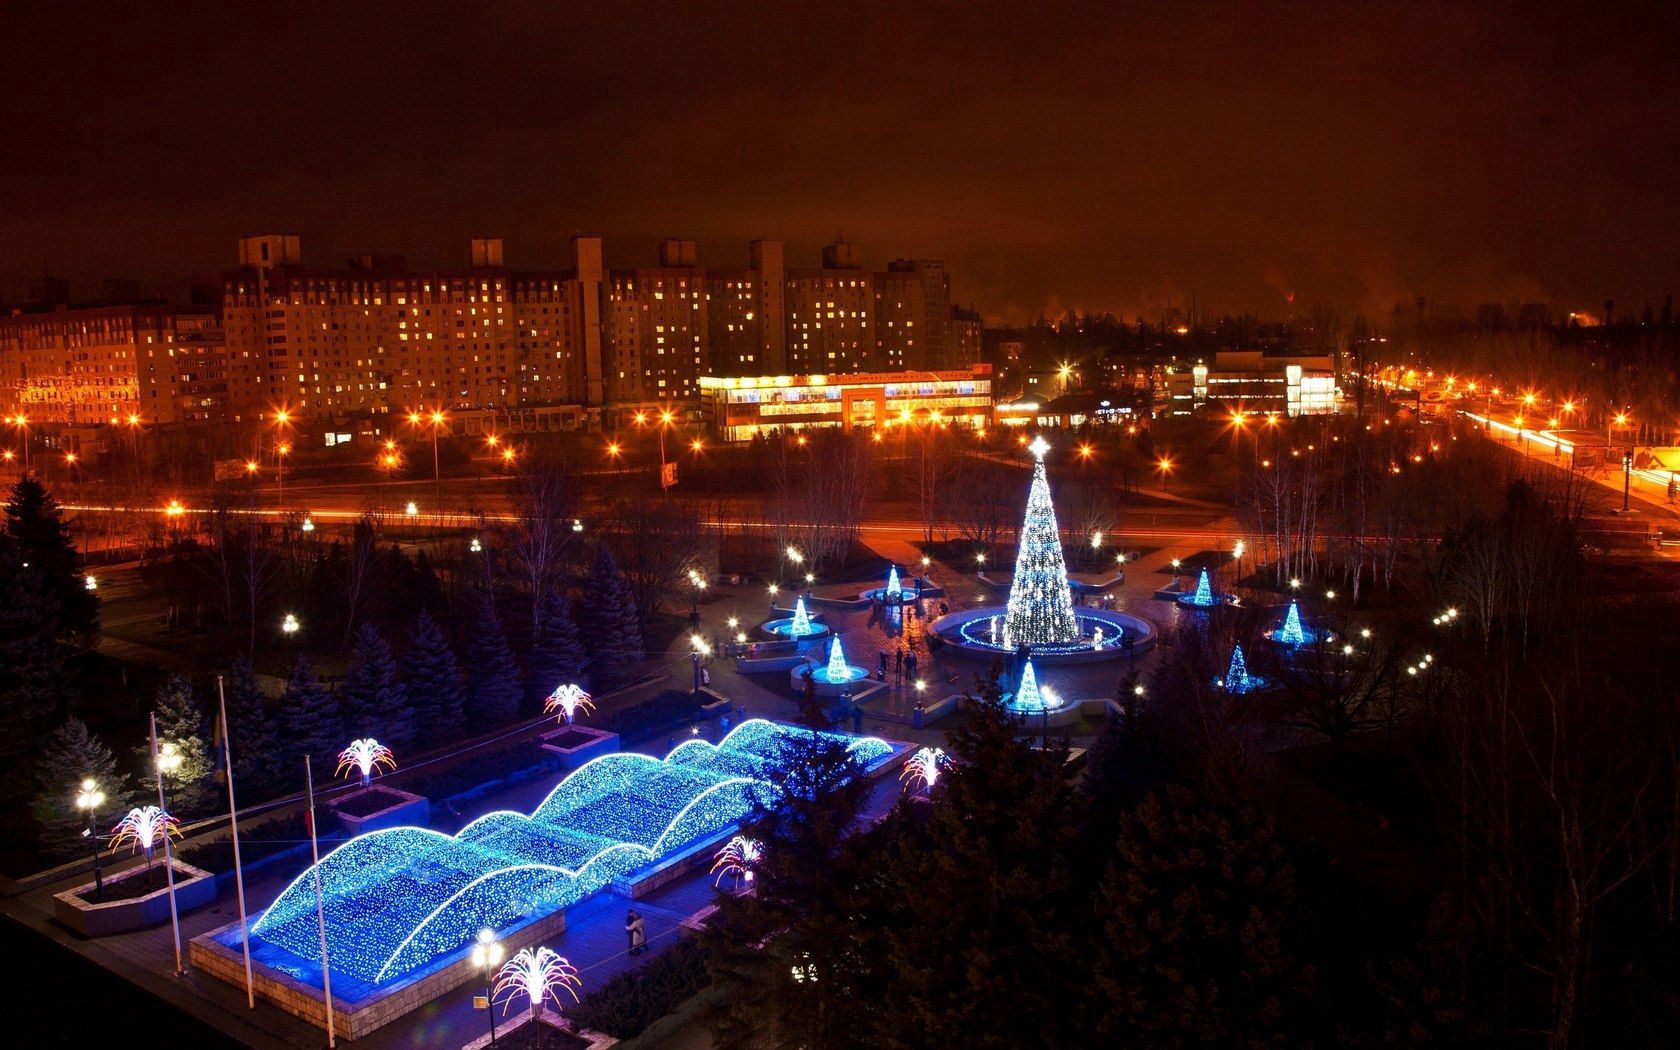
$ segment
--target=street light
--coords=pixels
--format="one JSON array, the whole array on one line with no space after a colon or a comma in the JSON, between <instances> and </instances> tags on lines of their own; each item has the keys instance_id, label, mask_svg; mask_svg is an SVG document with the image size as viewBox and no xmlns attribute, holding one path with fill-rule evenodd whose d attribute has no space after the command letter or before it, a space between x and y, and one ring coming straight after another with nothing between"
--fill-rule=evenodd
<instances>
[{"instance_id":1,"label":"street light","mask_svg":"<svg viewBox=\"0 0 1680 1050\"><path fill-rule=\"evenodd\" d=\"M98 809L104 804L106 796L99 788L96 780L90 777L82 780L75 802L78 809L86 812L88 825L85 833L90 841L96 879L96 899L102 899L103 893L102 865L100 859L98 834L95 829Z\"/></svg>"},{"instance_id":2,"label":"street light","mask_svg":"<svg viewBox=\"0 0 1680 1050\"><path fill-rule=\"evenodd\" d=\"M300 630L301 624L296 615L292 613L287 613L284 617L281 626L283 633L289 637L294 635Z\"/></svg>"},{"instance_id":3,"label":"street light","mask_svg":"<svg viewBox=\"0 0 1680 1050\"><path fill-rule=\"evenodd\" d=\"M489 1018L491 1046L496 1044L496 1036L491 987L491 976L500 965L503 957L503 947L496 941L494 931L488 928L480 929L472 951L472 966L484 973L485 989L485 1008Z\"/></svg>"},{"instance_id":4,"label":"street light","mask_svg":"<svg viewBox=\"0 0 1680 1050\"><path fill-rule=\"evenodd\" d=\"M159 749L156 759L156 767L162 789L165 793L165 809L168 809L167 784L166 778L175 775L178 771L183 761L183 757L175 743L166 741L159 744Z\"/></svg>"}]
</instances>

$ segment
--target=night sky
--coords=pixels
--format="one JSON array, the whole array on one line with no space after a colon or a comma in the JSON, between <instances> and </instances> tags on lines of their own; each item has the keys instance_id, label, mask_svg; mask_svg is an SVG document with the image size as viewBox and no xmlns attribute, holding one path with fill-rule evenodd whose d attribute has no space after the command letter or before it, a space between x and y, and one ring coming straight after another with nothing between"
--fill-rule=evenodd
<instances>
[{"instance_id":1,"label":"night sky","mask_svg":"<svg viewBox=\"0 0 1680 1050\"><path fill-rule=\"evenodd\" d=\"M299 232L307 261L327 265L360 251L395 251L422 265L463 264L470 235L504 236L513 267L564 266L572 233L605 235L611 265L650 264L660 236L695 237L708 265L743 266L750 237L785 239L791 265L815 265L817 248L838 233L861 244L871 266L908 254L946 259L957 299L1009 321L1066 308L1134 313L1196 298L1203 308L1278 316L1321 302L1382 315L1398 300L1550 302L1555 310L1640 307L1680 288L1680 18L1656 5L1588 4L1550 15L1534 4L1406 3L1173 3L1085 5L737 2L675 17L667 3L9 3L1 6L0 298L18 298L43 265L89 295L102 275L136 275L153 291L181 294L187 274L231 266L240 234Z\"/></svg>"}]
</instances>

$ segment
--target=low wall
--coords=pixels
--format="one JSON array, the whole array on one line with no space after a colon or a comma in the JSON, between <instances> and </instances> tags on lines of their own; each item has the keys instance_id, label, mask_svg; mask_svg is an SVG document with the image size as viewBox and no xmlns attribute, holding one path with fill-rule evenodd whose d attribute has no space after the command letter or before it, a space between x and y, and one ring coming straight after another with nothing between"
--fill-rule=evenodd
<instances>
[{"instance_id":1,"label":"low wall","mask_svg":"<svg viewBox=\"0 0 1680 1050\"><path fill-rule=\"evenodd\" d=\"M92 901L97 883L91 882L54 895L54 917L63 925L84 936L95 937L141 929L161 924L170 918L169 890L167 886L142 897L124 900L100 902ZM174 864L176 910L183 913L214 901L217 895L217 878L211 873L177 860ZM107 886L129 872L120 872L117 879L107 880Z\"/></svg>"},{"instance_id":2,"label":"low wall","mask_svg":"<svg viewBox=\"0 0 1680 1050\"><path fill-rule=\"evenodd\" d=\"M480 977L471 960L471 946L465 946L444 966L414 981L398 982L366 999L353 1003L334 1000L334 1027L338 1037L356 1040L445 994ZM253 984L258 997L325 1031L326 1009L321 989L262 965L253 965ZM237 942L230 948L215 939L228 930L237 930L237 921L191 939L188 956L194 966L230 984L241 987L246 983L243 957ZM563 909L506 934L501 940L509 954L524 946L547 941L565 930L565 913Z\"/></svg>"},{"instance_id":3,"label":"low wall","mask_svg":"<svg viewBox=\"0 0 1680 1050\"><path fill-rule=\"evenodd\" d=\"M541 748L556 757L560 769L571 771L601 755L616 752L622 748L619 734L580 725L569 725L540 735ZM590 740L568 747L560 746L552 741L563 737L570 733L588 736Z\"/></svg>"}]
</instances>

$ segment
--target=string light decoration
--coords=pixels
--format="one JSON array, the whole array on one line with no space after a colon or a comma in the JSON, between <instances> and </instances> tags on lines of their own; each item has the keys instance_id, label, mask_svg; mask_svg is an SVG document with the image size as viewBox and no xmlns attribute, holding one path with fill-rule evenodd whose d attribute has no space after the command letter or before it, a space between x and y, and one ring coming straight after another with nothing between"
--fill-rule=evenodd
<instances>
[{"instance_id":1,"label":"string light decoration","mask_svg":"<svg viewBox=\"0 0 1680 1050\"><path fill-rule=\"evenodd\" d=\"M1305 643L1306 637L1303 630L1297 602L1292 600L1288 608L1284 623L1278 635L1278 640L1289 646L1300 646Z\"/></svg>"},{"instance_id":2,"label":"string light decoration","mask_svg":"<svg viewBox=\"0 0 1680 1050\"><path fill-rule=\"evenodd\" d=\"M179 820L156 806L148 806L132 808L113 828L110 846L113 852L124 847L143 851L148 867L152 864L154 849L163 842L165 836L180 837Z\"/></svg>"},{"instance_id":3,"label":"string light decoration","mask_svg":"<svg viewBox=\"0 0 1680 1050\"><path fill-rule=\"evenodd\" d=\"M576 684L568 683L558 686L545 701L544 712L549 713L559 709L561 713L559 717L562 724L572 724L578 711L591 712L594 708L591 695Z\"/></svg>"},{"instance_id":4,"label":"string light decoration","mask_svg":"<svg viewBox=\"0 0 1680 1050\"><path fill-rule=\"evenodd\" d=\"M787 631L790 636L798 638L811 635L816 632L809 615L804 598L801 594L796 600L794 614Z\"/></svg>"},{"instance_id":5,"label":"string light decoration","mask_svg":"<svg viewBox=\"0 0 1680 1050\"><path fill-rule=\"evenodd\" d=\"M885 592L885 598L890 601L898 601L903 599L903 592L896 564L890 567Z\"/></svg>"},{"instance_id":6,"label":"string light decoration","mask_svg":"<svg viewBox=\"0 0 1680 1050\"><path fill-rule=\"evenodd\" d=\"M359 774L363 789L369 787L374 770L394 771L397 765L393 752L374 738L365 738L354 741L339 753L335 776L344 775L348 770L355 769Z\"/></svg>"},{"instance_id":7,"label":"string light decoration","mask_svg":"<svg viewBox=\"0 0 1680 1050\"><path fill-rule=\"evenodd\" d=\"M529 815L505 810L481 816L452 836L411 825L370 832L341 845L291 883L252 926L252 935L308 964L319 964L321 939L315 913L314 873L319 870L333 972L374 984L402 978L474 943L481 929L500 931L583 901L619 879L685 853L780 799L772 777L798 760L797 741L809 739L810 731L752 718L738 725L716 745L698 737L682 742L663 759L632 753L602 755L567 775ZM819 737L845 746L863 770L890 758L893 747L880 739L818 732Z\"/></svg>"},{"instance_id":8,"label":"string light decoration","mask_svg":"<svg viewBox=\"0 0 1680 1050\"><path fill-rule=\"evenodd\" d=\"M1200 571L1196 589L1193 595L1189 600L1193 604L1200 606L1211 606L1216 602L1212 593L1209 571L1205 566Z\"/></svg>"},{"instance_id":9,"label":"string light decoration","mask_svg":"<svg viewBox=\"0 0 1680 1050\"><path fill-rule=\"evenodd\" d=\"M905 763L899 779L904 782L907 790L915 790L917 783L921 784L930 794L938 781L942 766L947 762L947 757L943 749L933 746L924 746L914 753Z\"/></svg>"},{"instance_id":10,"label":"string light decoration","mask_svg":"<svg viewBox=\"0 0 1680 1050\"><path fill-rule=\"evenodd\" d=\"M1036 714L1060 706L1060 701L1048 687L1040 686L1031 659L1025 661L1019 685L1013 694L1009 698L1005 706L1018 713Z\"/></svg>"},{"instance_id":11,"label":"string light decoration","mask_svg":"<svg viewBox=\"0 0 1680 1050\"><path fill-rule=\"evenodd\" d=\"M749 885L754 881L756 868L763 855L763 843L744 835L733 836L715 855L711 871L715 875L714 886L719 885L726 876L734 877L738 883Z\"/></svg>"},{"instance_id":12,"label":"string light decoration","mask_svg":"<svg viewBox=\"0 0 1680 1050\"><path fill-rule=\"evenodd\" d=\"M545 999L552 998L557 1010L563 1005L558 993L563 990L577 1003L581 981L576 968L565 958L546 947L524 948L513 955L498 972L492 994L492 1008L499 1001L505 1015L513 1000L522 994L527 998L532 1016L536 1016Z\"/></svg>"},{"instance_id":13,"label":"string light decoration","mask_svg":"<svg viewBox=\"0 0 1680 1050\"><path fill-rule=\"evenodd\" d=\"M833 639L826 668L827 680L834 682L848 681L851 676L842 647L840 638L837 634Z\"/></svg>"},{"instance_id":14,"label":"string light decoration","mask_svg":"<svg viewBox=\"0 0 1680 1050\"><path fill-rule=\"evenodd\" d=\"M1004 636L1007 647L1063 644L1076 641L1079 636L1058 529L1043 459L1050 446L1039 435L1028 448L1036 456L1023 525L1020 531L1016 564L1006 609Z\"/></svg>"},{"instance_id":15,"label":"string light decoration","mask_svg":"<svg viewBox=\"0 0 1680 1050\"><path fill-rule=\"evenodd\" d=\"M1216 683L1227 692L1233 695L1242 695L1263 688L1269 684L1268 680L1248 672L1246 661L1241 645L1235 645L1233 649L1231 660L1226 675Z\"/></svg>"}]
</instances>

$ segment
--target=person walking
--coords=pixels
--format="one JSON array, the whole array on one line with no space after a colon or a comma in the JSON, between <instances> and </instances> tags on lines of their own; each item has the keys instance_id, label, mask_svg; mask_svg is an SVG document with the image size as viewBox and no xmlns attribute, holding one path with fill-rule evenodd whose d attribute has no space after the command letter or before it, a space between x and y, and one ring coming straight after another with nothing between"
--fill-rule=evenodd
<instances>
[{"instance_id":1,"label":"person walking","mask_svg":"<svg viewBox=\"0 0 1680 1050\"><path fill-rule=\"evenodd\" d=\"M638 925L641 920L637 912L633 909L628 909L625 917L624 926L628 943L627 950L629 954L637 954Z\"/></svg>"},{"instance_id":2,"label":"person walking","mask_svg":"<svg viewBox=\"0 0 1680 1050\"><path fill-rule=\"evenodd\" d=\"M903 648L897 648L895 655L895 673L902 676L905 668L905 653Z\"/></svg>"},{"instance_id":3,"label":"person walking","mask_svg":"<svg viewBox=\"0 0 1680 1050\"><path fill-rule=\"evenodd\" d=\"M647 949L647 943L644 918L638 912L633 912L633 922L630 935L631 945L630 953L635 955L644 954Z\"/></svg>"}]
</instances>

